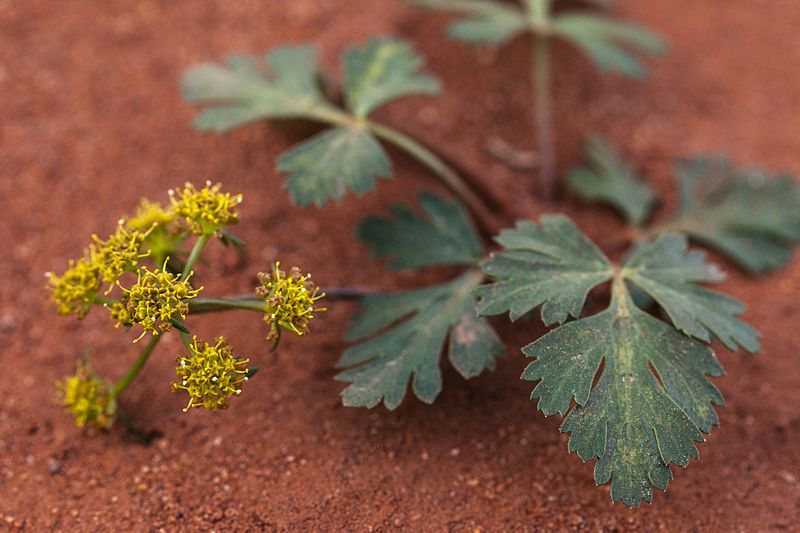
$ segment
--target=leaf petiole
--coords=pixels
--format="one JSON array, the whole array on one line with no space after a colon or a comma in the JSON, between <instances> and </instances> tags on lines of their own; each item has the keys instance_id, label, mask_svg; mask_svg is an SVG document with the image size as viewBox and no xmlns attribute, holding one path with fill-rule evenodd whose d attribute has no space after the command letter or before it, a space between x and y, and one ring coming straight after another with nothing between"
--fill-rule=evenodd
<instances>
[{"instance_id":1,"label":"leaf petiole","mask_svg":"<svg viewBox=\"0 0 800 533\"><path fill-rule=\"evenodd\" d=\"M488 210L484 202L460 176L436 154L411 137L395 129L369 121L366 124L367 129L376 136L400 149L428 168L444 185L466 205L475 216L480 227L486 234L491 235L497 232L502 226L493 213Z\"/></svg>"},{"instance_id":2,"label":"leaf petiole","mask_svg":"<svg viewBox=\"0 0 800 533\"><path fill-rule=\"evenodd\" d=\"M534 91L535 106L534 110L537 136L539 147L538 155L539 171L539 181L542 197L546 200L551 199L554 191L556 176L555 150L552 117L549 36L536 34L533 39L533 71L532 84Z\"/></svg>"}]
</instances>

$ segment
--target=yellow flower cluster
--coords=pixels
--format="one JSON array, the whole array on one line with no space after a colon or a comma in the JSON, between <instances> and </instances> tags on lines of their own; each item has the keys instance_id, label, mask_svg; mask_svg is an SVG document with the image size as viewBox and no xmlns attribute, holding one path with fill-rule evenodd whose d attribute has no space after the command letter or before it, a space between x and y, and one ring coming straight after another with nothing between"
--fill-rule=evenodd
<instances>
[{"instance_id":1,"label":"yellow flower cluster","mask_svg":"<svg viewBox=\"0 0 800 533\"><path fill-rule=\"evenodd\" d=\"M148 231L154 229L167 228L175 222L176 218L175 213L171 209L166 209L160 204L143 198L135 210L134 215L126 220L126 224L129 228L141 231Z\"/></svg>"},{"instance_id":2,"label":"yellow flower cluster","mask_svg":"<svg viewBox=\"0 0 800 533\"><path fill-rule=\"evenodd\" d=\"M95 297L102 286L97 265L84 257L76 261L70 260L68 269L60 277L51 272L44 274L48 280L52 298L57 305L59 314L64 315L75 314L80 318L86 317L93 304Z\"/></svg>"},{"instance_id":3,"label":"yellow flower cluster","mask_svg":"<svg viewBox=\"0 0 800 533\"><path fill-rule=\"evenodd\" d=\"M83 257L76 261L70 261L68 269L60 276L50 273L46 273L52 298L57 304L59 314L66 315L75 313L79 318L86 317L104 283L108 285L106 293L111 291L115 283L123 273L135 271L141 259L149 255L142 251L144 240L148 234L137 230L129 230L121 220L115 233L104 241L93 235L93 242L84 252Z\"/></svg>"},{"instance_id":4,"label":"yellow flower cluster","mask_svg":"<svg viewBox=\"0 0 800 533\"><path fill-rule=\"evenodd\" d=\"M114 284L123 273L136 271L140 259L149 256L148 252L142 253L142 246L149 230L144 233L138 230L129 230L125 225L124 221L120 219L116 232L105 241L100 240L97 235L93 235L93 243L88 250L88 254L91 263L97 266L98 272L105 283L109 284L107 292L111 290Z\"/></svg>"},{"instance_id":5,"label":"yellow flower cluster","mask_svg":"<svg viewBox=\"0 0 800 533\"><path fill-rule=\"evenodd\" d=\"M293 267L289 272L288 276L279 268L280 263L276 262L270 274L259 273L258 278L261 284L256 290L256 294L265 301L265 309L264 321L271 328L267 339L274 342L278 340L281 329L286 329L298 335L302 335L308 332L308 322L314 318L314 313L327 309L315 307L316 302L325 296L311 280L309 275L302 275L297 267Z\"/></svg>"},{"instance_id":6,"label":"yellow flower cluster","mask_svg":"<svg viewBox=\"0 0 800 533\"><path fill-rule=\"evenodd\" d=\"M170 329L173 320L185 318L188 312L188 304L184 301L196 297L202 288L194 289L187 279L183 281L179 276L165 270L151 270L144 266L138 272L138 281L129 289L121 287L124 293L119 302L111 307L112 318L117 319L117 326L122 325L137 324L143 327L143 332L134 342L138 341L148 332L158 335Z\"/></svg>"},{"instance_id":7,"label":"yellow flower cluster","mask_svg":"<svg viewBox=\"0 0 800 533\"><path fill-rule=\"evenodd\" d=\"M222 336L213 345L196 339L189 347L190 352L189 356L177 357L176 380L173 384L173 392L188 391L190 401L184 409L184 413L193 407L203 407L208 412L229 407L229 398L241 394L241 387L248 379L247 359L238 358L234 355L230 346Z\"/></svg>"},{"instance_id":8,"label":"yellow flower cluster","mask_svg":"<svg viewBox=\"0 0 800 533\"><path fill-rule=\"evenodd\" d=\"M110 397L106 386L92 371L87 363L79 361L74 375L68 377L63 381L58 383L61 394L61 401L74 418L77 426L82 427L89 423L98 428L106 429L112 425L114 416L110 407Z\"/></svg>"},{"instance_id":9,"label":"yellow flower cluster","mask_svg":"<svg viewBox=\"0 0 800 533\"><path fill-rule=\"evenodd\" d=\"M208 180L204 188L197 190L193 184L187 182L182 190L169 190L170 201L173 209L178 216L183 217L192 233L199 235L209 235L213 234L225 226L234 224L238 222L238 214L235 209L242 201L242 194L233 195L220 192L221 184L212 185Z\"/></svg>"}]
</instances>

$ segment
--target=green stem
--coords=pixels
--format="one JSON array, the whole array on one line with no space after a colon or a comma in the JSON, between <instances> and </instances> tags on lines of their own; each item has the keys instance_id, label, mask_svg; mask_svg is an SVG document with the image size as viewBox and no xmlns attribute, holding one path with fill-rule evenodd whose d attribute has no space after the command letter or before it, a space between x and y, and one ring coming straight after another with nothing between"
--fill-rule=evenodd
<instances>
[{"instance_id":1,"label":"green stem","mask_svg":"<svg viewBox=\"0 0 800 533\"><path fill-rule=\"evenodd\" d=\"M376 136L402 150L432 171L442 183L456 195L474 214L481 229L491 236L500 228L498 222L478 195L466 184L461 177L436 154L406 134L392 128L372 122L367 122L366 127Z\"/></svg>"},{"instance_id":2,"label":"green stem","mask_svg":"<svg viewBox=\"0 0 800 533\"><path fill-rule=\"evenodd\" d=\"M535 103L535 119L537 139L539 147L539 184L542 196L546 200L551 199L554 193L556 177L555 144L553 134L551 99L551 89L549 36L536 34L533 38L533 83Z\"/></svg>"},{"instance_id":3,"label":"green stem","mask_svg":"<svg viewBox=\"0 0 800 533\"><path fill-rule=\"evenodd\" d=\"M110 306L118 302L116 299L101 295L95 295L92 300L94 304L106 305Z\"/></svg>"},{"instance_id":4,"label":"green stem","mask_svg":"<svg viewBox=\"0 0 800 533\"><path fill-rule=\"evenodd\" d=\"M526 0L527 8L529 15L534 23L543 23L548 20L551 9L553 0Z\"/></svg>"},{"instance_id":5,"label":"green stem","mask_svg":"<svg viewBox=\"0 0 800 533\"><path fill-rule=\"evenodd\" d=\"M246 297L196 298L187 301L189 308L189 314L207 313L212 312L237 309L240 310L248 310L263 313L265 304L264 300L254 296L255 297Z\"/></svg>"},{"instance_id":6,"label":"green stem","mask_svg":"<svg viewBox=\"0 0 800 533\"><path fill-rule=\"evenodd\" d=\"M192 346L192 338L186 332L182 331L180 331L180 336L183 343L186 348L191 352Z\"/></svg>"},{"instance_id":7,"label":"green stem","mask_svg":"<svg viewBox=\"0 0 800 533\"><path fill-rule=\"evenodd\" d=\"M240 296L227 296L215 298L196 298L186 301L189 307L189 314L207 313L230 310L245 310L263 313L265 304L264 300L257 296L245 295ZM324 288L320 292L325 294L325 298L334 300L345 300L356 299L369 294L369 292L358 288L343 287Z\"/></svg>"},{"instance_id":8,"label":"green stem","mask_svg":"<svg viewBox=\"0 0 800 533\"><path fill-rule=\"evenodd\" d=\"M459 175L456 171L432 151L409 136L395 129L364 119L354 117L337 109L325 107L316 109L310 113L310 119L335 126L343 126L349 128L366 128L369 132L404 151L433 172L474 214L481 229L489 236L494 235L502 226L497 221L482 199Z\"/></svg>"},{"instance_id":9,"label":"green stem","mask_svg":"<svg viewBox=\"0 0 800 533\"><path fill-rule=\"evenodd\" d=\"M211 235L207 234L203 234L198 236L192 249L185 265L181 276L181 280L186 280L191 272L192 269L198 260Z\"/></svg>"},{"instance_id":10,"label":"green stem","mask_svg":"<svg viewBox=\"0 0 800 533\"><path fill-rule=\"evenodd\" d=\"M127 389L140 372L152 353L155 347L161 338L161 335L154 335L140 353L140 355L125 375L117 382L113 385L108 394L112 400L116 398Z\"/></svg>"}]
</instances>

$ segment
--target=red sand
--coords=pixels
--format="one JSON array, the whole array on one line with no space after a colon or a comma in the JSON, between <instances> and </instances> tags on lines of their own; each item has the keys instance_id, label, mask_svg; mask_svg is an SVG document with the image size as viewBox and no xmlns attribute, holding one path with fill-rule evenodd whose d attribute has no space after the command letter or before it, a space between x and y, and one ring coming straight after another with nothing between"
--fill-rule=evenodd
<instances>
[{"instance_id":1,"label":"red sand","mask_svg":"<svg viewBox=\"0 0 800 533\"><path fill-rule=\"evenodd\" d=\"M201 272L208 294L250 291L255 275L275 257L310 270L321 285L413 286L436 278L440 273L387 275L350 236L357 219L433 185L426 171L396 156L397 177L376 191L324 210L291 207L273 168L275 158L300 137L278 127L256 126L225 136L195 134L187 125L195 111L181 101L175 82L184 67L234 51L258 52L283 42L317 42L326 68L335 69L344 45L380 34L398 34L414 41L446 85L443 98L397 102L382 117L424 138L486 180L488 187L529 217L544 211L528 194L530 175L508 169L487 154L486 141L495 136L530 150L528 50L518 41L499 55L446 41L440 32L448 17L423 15L392 0L218 2L62 2L2 0L0 6L0 234L5 253L0 261L0 375L0 527L30 531L384 530L439 531L553 530L800 531L800 345L797 295L800 271L798 262L766 279L751 279L733 270L723 289L750 304L745 318L763 332L763 355L721 354L729 376L717 381L729 403L720 410L721 425L701 448L702 459L679 471L666 494L658 493L654 505L631 510L610 501L607 487L594 487L591 466L568 454L555 418L545 420L527 398L532 385L517 380L525 363L518 349L542 330L501 326L511 355L496 372L467 383L448 368L443 393L432 407L409 398L396 413L342 408L333 368L352 303L332 302L308 339L287 339L276 356L268 355L258 317L234 314L192 322L202 335L226 334L240 351L261 362L262 370L227 413L182 413L183 398L170 393L176 339L167 340L122 402L146 426L164 434L149 447L134 444L121 429L104 436L89 436L75 427L54 400L53 382L71 371L76 357L90 345L99 373L117 378L135 356L134 346L98 312L82 323L57 316L42 287L44 270L61 270L84 246L92 232L104 233L143 196L165 199L164 190L187 180L221 179L229 189L246 193L238 232L249 244L242 262L227 259ZM620 14L652 26L669 39L672 48L646 84L596 76L584 59L565 47L556 48L557 115L562 168L575 159L585 133L608 134L651 175L672 206L675 192L668 175L672 158L703 151L729 151L739 160L800 174L800 4L794 0L654 0L617 2ZM607 249L619 240L620 224L611 213L567 200L560 206Z\"/></svg>"}]
</instances>

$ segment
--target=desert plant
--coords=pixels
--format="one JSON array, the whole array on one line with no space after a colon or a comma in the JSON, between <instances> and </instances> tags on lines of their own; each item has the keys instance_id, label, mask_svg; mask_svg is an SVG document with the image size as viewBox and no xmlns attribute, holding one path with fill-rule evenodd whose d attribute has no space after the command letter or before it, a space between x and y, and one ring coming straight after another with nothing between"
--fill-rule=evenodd
<instances>
[{"instance_id":1,"label":"desert plant","mask_svg":"<svg viewBox=\"0 0 800 533\"><path fill-rule=\"evenodd\" d=\"M568 448L585 461L596 458L595 479L598 484L611 483L611 498L631 506L653 499L653 487L665 489L672 476L670 465L687 466L691 457L699 457L696 445L719 421L714 407L725 401L709 378L723 376L723 370L709 344L716 340L731 350L759 351L759 333L738 318L745 306L729 296L700 286L722 281L725 275L700 252L687 249L689 236L713 247L755 275L786 262L800 236L800 188L790 176L771 177L761 170L737 170L726 158L705 156L681 161L678 166L679 212L662 222L646 226L658 200L656 192L619 155L609 142L595 137L586 145L586 166L574 168L568 175L569 186L583 199L607 203L622 213L633 229L627 234L632 242L624 259L615 264L564 215L543 215L538 222L523 221L496 236L501 251L486 256L464 210L456 204L425 194L419 200L427 221L406 206L393 206L391 218L366 217L357 228L358 237L393 270L460 264L464 273L444 284L398 293L366 296L346 338L359 342L346 350L338 365L346 369L337 378L350 384L343 392L344 405L373 407L382 400L389 410L399 406L410 380L417 398L431 403L442 387L439 365L442 352L466 379L494 366L504 348L484 316L507 313L514 322L539 308L544 325L556 327L522 349L532 359L521 379L538 382L531 396L545 415L564 415L561 430L571 434ZM611 286L605 305L600 302L603 287Z\"/></svg>"},{"instance_id":2,"label":"desert plant","mask_svg":"<svg viewBox=\"0 0 800 533\"><path fill-rule=\"evenodd\" d=\"M239 220L237 208L243 197L222 192L220 186L209 183L199 189L188 183L183 188L170 192L168 205L143 200L134 215L120 219L114 234L104 241L95 236L81 258L71 262L62 275L47 273L48 286L60 314L84 318L97 306L105 308L116 327L139 330L133 342L146 341L138 356L120 379L115 382L106 381L94 372L88 353L78 362L76 372L59 384L62 402L79 426L90 425L102 429L109 429L118 419L142 436L130 417L119 408L118 398L133 383L163 337L169 331L178 331L186 349L178 356L173 391L189 395L186 408L223 409L228 407L230 398L240 394L245 383L257 370L248 366L250 360L237 356L226 339L218 337L209 342L193 337L185 321L189 314L237 309L257 311L269 328L267 339L276 347L283 330L302 336L308 331L308 323L321 308L318 302L325 295L295 267L285 274L275 262L270 272L258 274L259 284L253 296L204 298L198 296L204 288L193 285L194 269L209 242L214 238L229 246L244 244L226 229ZM188 252L183 245L190 239L195 241Z\"/></svg>"},{"instance_id":3,"label":"desert plant","mask_svg":"<svg viewBox=\"0 0 800 533\"><path fill-rule=\"evenodd\" d=\"M620 23L594 13L574 12L554 13L555 0L523 0L517 6L494 0L402 0L410 4L429 9L459 13L467 17L450 24L448 34L453 38L473 43L482 43L499 46L521 35L529 35L532 43L532 82L534 97L534 119L538 148L539 188L545 198L551 197L556 183L556 154L552 115L550 43L553 38L566 40L586 53L600 71L615 71L634 78L642 78L647 70L631 51L639 51L654 54L662 52L664 48L662 40L645 28L629 23ZM602 0L592 0L597 5L607 4Z\"/></svg>"},{"instance_id":4,"label":"desert plant","mask_svg":"<svg viewBox=\"0 0 800 533\"><path fill-rule=\"evenodd\" d=\"M441 157L418 141L397 129L374 120L369 116L384 104L411 95L431 95L440 92L440 83L434 77L417 72L424 62L408 44L396 39L385 37L370 40L365 46L348 48L342 58L344 77L344 108L327 98L319 82L322 76L316 65L316 48L310 45L279 46L267 52L262 60L252 56L230 56L226 65L206 63L187 69L182 78L183 95L187 101L208 106L194 121L194 127L201 131L226 131L262 120L297 119L321 123L328 126L325 130L280 156L277 162L278 170L287 175L285 186L292 200L303 207L313 204L320 206L333 199L340 199L350 190L359 195L375 188L378 179L392 176L391 160L379 141L391 144L409 155L426 167L470 209L484 228L490 229L497 226L494 215L486 206L486 202Z\"/></svg>"},{"instance_id":5,"label":"desert plant","mask_svg":"<svg viewBox=\"0 0 800 533\"><path fill-rule=\"evenodd\" d=\"M509 313L512 322L540 307L543 323L558 326L522 350L533 360L522 377L538 383L532 396L543 413L566 416L561 430L572 434L568 448L585 460L596 458L595 479L599 483L611 482L612 498L633 506L652 499L652 487L665 489L671 477L670 464L686 466L704 437L718 421L714 407L724 401L709 377L722 376L722 369L709 345L715 338L730 349L759 350L758 333L738 318L745 307L734 299L700 285L722 281L723 273L700 252L688 250L687 234L717 246L754 270L786 260L791 242L798 239L797 192L787 179L761 181L741 176L722 163L683 165L681 216L648 229L643 228L657 201L657 194L602 140L592 140L587 150L587 165L569 173L569 184L582 198L608 203L620 210L632 226L630 249L625 260L615 264L566 217L549 215L502 231L496 239L502 251L490 254L468 212L486 222L486 203L432 152L411 139L367 118L377 104L413 92L432 92L439 85L415 72L421 62L404 43L382 38L344 54L346 111L327 101L317 83L313 48L284 46L267 54L268 73L253 59L231 58L227 67L209 64L189 69L183 81L187 99L211 105L194 122L199 129L223 130L266 118L299 118L328 123L332 127L280 157L277 168L289 174L286 185L292 199L303 206L341 197L349 188L358 193L374 187L378 176L389 174L389 161L377 139L394 143L430 167L460 200L421 193L418 210L396 203L388 217L367 216L355 231L376 257L387 260L390 271L446 266L453 276L444 282L401 292L365 294L345 338L350 345L339 359L337 379L346 383L341 396L346 406L398 408L410 387L417 398L431 404L442 390L442 354L465 380L495 368L497 358L506 355L502 341L485 316ZM585 15L550 15L551 2L528 2L530 13L487 2L425 2L428 6L460 6L476 19L455 24L452 33L475 40L503 40L524 31L544 30L523 17L544 17L548 31L534 38L540 54L551 35L568 35L587 49L601 67L641 75L641 66L617 44L655 45L657 41L644 31ZM219 309L219 300L193 301L190 310ZM746 219L751 194L756 194L757 218ZM757 258L744 259L747 248L760 252ZM712 168L719 178L699 181ZM603 287L611 287L605 304L600 304ZM240 307L262 309L262 301Z\"/></svg>"},{"instance_id":6,"label":"desert plant","mask_svg":"<svg viewBox=\"0 0 800 533\"><path fill-rule=\"evenodd\" d=\"M462 207L425 193L419 199L425 219L406 206L393 206L391 218L366 217L356 232L377 257L387 258L391 269L423 268L438 265L462 265L463 273L445 283L405 292L369 295L361 299L362 310L354 316L347 338L358 343L347 349L338 364L345 369L337 378L350 384L342 393L344 405L372 407L381 402L394 410L404 398L409 381L417 398L430 404L441 390L440 358L443 351L462 377L469 378L495 366L495 357L504 354L503 346L485 316L508 312L513 322L540 307L544 324L559 326L522 350L533 359L522 379L539 382L532 396L546 415L558 413L566 417L561 431L572 433L569 448L586 461L596 456L595 480L600 483L612 482L611 497L632 506L652 499L652 486L665 489L671 476L670 464L686 466L690 457L697 457L696 444L718 421L713 405L722 405L722 396L706 376L722 376L722 369L708 343L715 338L731 349L759 350L758 333L736 317L745 308L732 298L698 285L723 280L723 273L698 251L688 251L685 235L665 232L656 238L640 237L622 263L615 264L564 216L542 216L538 223L523 221L499 234L496 240L503 250L486 256ZM601 312L584 317L588 294L599 286L611 283L610 301Z\"/></svg>"}]
</instances>

